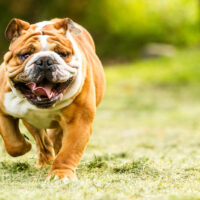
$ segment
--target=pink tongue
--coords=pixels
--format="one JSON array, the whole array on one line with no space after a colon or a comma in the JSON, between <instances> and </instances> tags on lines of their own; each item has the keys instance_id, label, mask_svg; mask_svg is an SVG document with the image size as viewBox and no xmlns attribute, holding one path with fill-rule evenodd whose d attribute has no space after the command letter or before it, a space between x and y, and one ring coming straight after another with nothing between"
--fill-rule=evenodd
<instances>
[{"instance_id":1,"label":"pink tongue","mask_svg":"<svg viewBox=\"0 0 200 200\"><path fill-rule=\"evenodd\" d=\"M49 98L47 99L50 99L52 95L53 91L52 93L52 86L53 88L52 84L47 84L43 86L36 87L36 84L33 82L28 83L26 84L32 92L34 94L37 96L45 96Z\"/></svg>"}]
</instances>

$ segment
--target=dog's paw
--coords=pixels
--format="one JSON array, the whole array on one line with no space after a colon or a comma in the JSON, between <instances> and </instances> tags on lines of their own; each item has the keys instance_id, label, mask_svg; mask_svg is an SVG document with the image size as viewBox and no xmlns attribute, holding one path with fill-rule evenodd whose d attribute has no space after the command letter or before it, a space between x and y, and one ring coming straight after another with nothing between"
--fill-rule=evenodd
<instances>
[{"instance_id":1,"label":"dog's paw","mask_svg":"<svg viewBox=\"0 0 200 200\"><path fill-rule=\"evenodd\" d=\"M4 144L4 148L5 146L7 153L8 151L8 154L14 157L21 156L30 151L32 147L32 146L29 140L25 139L25 140L17 142L13 145L5 145L5 142Z\"/></svg>"},{"instance_id":2,"label":"dog's paw","mask_svg":"<svg viewBox=\"0 0 200 200\"><path fill-rule=\"evenodd\" d=\"M54 184L54 182L58 183L62 183L67 184L71 182L71 181L75 181L74 180L70 180L70 179L66 177L64 178L59 178L58 176L54 175L52 176L48 176L46 179L47 182L53 182Z\"/></svg>"},{"instance_id":3,"label":"dog's paw","mask_svg":"<svg viewBox=\"0 0 200 200\"><path fill-rule=\"evenodd\" d=\"M54 154L49 153L51 154L46 154L40 153L38 157L37 163L36 164L36 168L46 168L52 165L54 158Z\"/></svg>"},{"instance_id":4,"label":"dog's paw","mask_svg":"<svg viewBox=\"0 0 200 200\"><path fill-rule=\"evenodd\" d=\"M73 170L67 169L55 169L57 170L52 170L48 176L46 180L49 181L61 180L63 183L67 183L71 181L75 181L78 180L76 175L75 172L71 171Z\"/></svg>"},{"instance_id":5,"label":"dog's paw","mask_svg":"<svg viewBox=\"0 0 200 200\"><path fill-rule=\"evenodd\" d=\"M53 160L46 161L42 160L38 160L35 166L35 167L39 169L40 168L47 168L51 166L53 162Z\"/></svg>"}]
</instances>

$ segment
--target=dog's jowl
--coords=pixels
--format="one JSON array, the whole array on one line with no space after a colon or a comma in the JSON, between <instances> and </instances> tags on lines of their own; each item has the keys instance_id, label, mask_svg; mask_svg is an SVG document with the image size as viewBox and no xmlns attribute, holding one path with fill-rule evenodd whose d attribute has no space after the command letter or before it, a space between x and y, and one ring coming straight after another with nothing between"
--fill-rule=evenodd
<instances>
[{"instance_id":1,"label":"dog's jowl","mask_svg":"<svg viewBox=\"0 0 200 200\"><path fill-rule=\"evenodd\" d=\"M95 48L94 43L89 33L81 26L75 23L69 18L63 19L54 19L50 21L46 21L33 24L17 19L11 20L5 32L6 37L10 42L9 51L5 54L3 63L0 68L0 133L3 139L7 152L12 156L19 156L24 154L31 149L31 144L24 135L20 133L19 127L19 119L21 119L34 138L36 142L38 156L37 167L51 166L49 177L55 176L61 178L76 179L76 175L75 171L85 149L90 136L92 132L92 126L97 107L103 98L105 87L105 79L102 65L95 52Z\"/></svg>"}]
</instances>

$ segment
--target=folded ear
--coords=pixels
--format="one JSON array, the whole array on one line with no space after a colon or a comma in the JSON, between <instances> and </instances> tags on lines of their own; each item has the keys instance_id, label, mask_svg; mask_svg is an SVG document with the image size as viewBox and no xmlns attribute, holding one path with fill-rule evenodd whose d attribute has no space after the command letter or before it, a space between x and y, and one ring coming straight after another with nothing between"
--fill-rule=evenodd
<instances>
[{"instance_id":1,"label":"folded ear","mask_svg":"<svg viewBox=\"0 0 200 200\"><path fill-rule=\"evenodd\" d=\"M68 30L72 33L76 35L80 34L81 33L81 29L79 29L75 23L69 18L65 18L63 19L58 19L54 20L57 22L54 23L54 27L57 29L61 29L62 28L66 31Z\"/></svg>"},{"instance_id":2,"label":"folded ear","mask_svg":"<svg viewBox=\"0 0 200 200\"><path fill-rule=\"evenodd\" d=\"M29 23L19 19L13 18L9 23L6 29L5 33L5 37L9 40L11 40L15 39L21 35L24 30L27 30L30 26L30 24Z\"/></svg>"}]
</instances>

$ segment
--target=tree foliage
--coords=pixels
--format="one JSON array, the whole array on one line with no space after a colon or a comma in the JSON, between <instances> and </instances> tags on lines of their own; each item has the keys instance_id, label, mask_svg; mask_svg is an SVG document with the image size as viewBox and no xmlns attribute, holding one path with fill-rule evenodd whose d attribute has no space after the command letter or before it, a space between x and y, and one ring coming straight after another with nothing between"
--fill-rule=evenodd
<instances>
[{"instance_id":1,"label":"tree foliage","mask_svg":"<svg viewBox=\"0 0 200 200\"><path fill-rule=\"evenodd\" d=\"M131 58L138 53L143 46L148 43L153 42L169 43L180 46L186 46L198 43L199 35L198 12L198 0L175 0L171 1L165 0L153 0L149 1L145 0L102 0L98 1L92 0L75 0L71 1L67 0L43 0L39 1L31 0L0 0L0 54L5 53L8 43L3 36L4 35L4 31L10 19L14 17L23 19L33 23L57 17L69 17L86 27L90 32L94 38L97 48L97 52L103 59L113 58L117 59L124 58Z\"/></svg>"}]
</instances>

